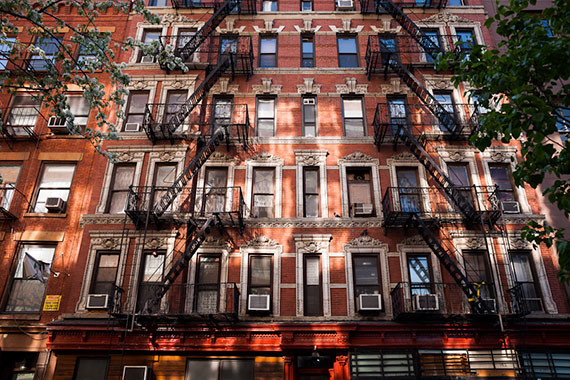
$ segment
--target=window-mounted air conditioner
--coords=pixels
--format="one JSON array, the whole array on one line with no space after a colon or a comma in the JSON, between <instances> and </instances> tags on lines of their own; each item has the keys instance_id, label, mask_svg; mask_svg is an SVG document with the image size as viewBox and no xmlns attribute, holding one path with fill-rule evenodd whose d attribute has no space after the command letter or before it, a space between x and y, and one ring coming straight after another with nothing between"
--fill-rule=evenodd
<instances>
[{"instance_id":1,"label":"window-mounted air conditioner","mask_svg":"<svg viewBox=\"0 0 570 380\"><path fill-rule=\"evenodd\" d=\"M487 311L494 314L495 313L497 313L497 307L496 300L494 299L481 299L482 302L485 306Z\"/></svg>"},{"instance_id":2,"label":"window-mounted air conditioner","mask_svg":"<svg viewBox=\"0 0 570 380\"><path fill-rule=\"evenodd\" d=\"M380 294L359 294L359 306L360 304L359 310L364 311L376 311L381 310L382 306L382 298Z\"/></svg>"},{"instance_id":3,"label":"window-mounted air conditioner","mask_svg":"<svg viewBox=\"0 0 570 380\"><path fill-rule=\"evenodd\" d=\"M354 8L353 1L354 0L337 0L336 2L336 6L337 10L351 10Z\"/></svg>"},{"instance_id":4,"label":"window-mounted air conditioner","mask_svg":"<svg viewBox=\"0 0 570 380\"><path fill-rule=\"evenodd\" d=\"M154 63L155 61L155 57L153 56L142 56L141 59L141 63Z\"/></svg>"},{"instance_id":5,"label":"window-mounted air conditioner","mask_svg":"<svg viewBox=\"0 0 570 380\"><path fill-rule=\"evenodd\" d=\"M435 311L439 310L439 299L437 294L417 294L413 296L413 303L415 311Z\"/></svg>"},{"instance_id":6,"label":"window-mounted air conditioner","mask_svg":"<svg viewBox=\"0 0 570 380\"><path fill-rule=\"evenodd\" d=\"M126 123L124 129L125 132L138 132L140 129L140 123L136 123L130 122L132 123Z\"/></svg>"},{"instance_id":7,"label":"window-mounted air conditioner","mask_svg":"<svg viewBox=\"0 0 570 380\"><path fill-rule=\"evenodd\" d=\"M248 310L253 311L269 311L270 309L270 295L257 295L252 294L248 295Z\"/></svg>"},{"instance_id":8,"label":"window-mounted air conditioner","mask_svg":"<svg viewBox=\"0 0 570 380\"><path fill-rule=\"evenodd\" d=\"M87 297L86 309L107 309L108 307L109 295L107 294L89 294Z\"/></svg>"},{"instance_id":9,"label":"window-mounted air conditioner","mask_svg":"<svg viewBox=\"0 0 570 380\"><path fill-rule=\"evenodd\" d=\"M516 201L503 201L502 204L503 212L506 213L511 214L520 213L520 207L518 202Z\"/></svg>"},{"instance_id":10,"label":"window-mounted air conditioner","mask_svg":"<svg viewBox=\"0 0 570 380\"><path fill-rule=\"evenodd\" d=\"M58 118L54 116L53 116L49 118L48 122L48 126L53 134L65 134L69 133L69 131L66 126L66 119L62 118Z\"/></svg>"},{"instance_id":11,"label":"window-mounted air conditioner","mask_svg":"<svg viewBox=\"0 0 570 380\"><path fill-rule=\"evenodd\" d=\"M122 380L150 380L151 376L151 369L147 366L124 366L123 375Z\"/></svg>"},{"instance_id":12,"label":"window-mounted air conditioner","mask_svg":"<svg viewBox=\"0 0 570 380\"><path fill-rule=\"evenodd\" d=\"M353 216L367 216L372 214L373 210L373 206L372 204L364 203L355 203L352 208L353 214Z\"/></svg>"},{"instance_id":13,"label":"window-mounted air conditioner","mask_svg":"<svg viewBox=\"0 0 570 380\"><path fill-rule=\"evenodd\" d=\"M45 204L46 209L50 211L58 212L62 212L64 211L65 201L61 198L54 197L52 198L47 198Z\"/></svg>"}]
</instances>

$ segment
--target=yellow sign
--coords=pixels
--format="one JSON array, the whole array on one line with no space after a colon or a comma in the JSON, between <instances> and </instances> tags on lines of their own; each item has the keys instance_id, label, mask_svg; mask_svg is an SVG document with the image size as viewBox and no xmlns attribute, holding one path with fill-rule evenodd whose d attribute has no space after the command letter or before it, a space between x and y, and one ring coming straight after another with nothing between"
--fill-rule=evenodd
<instances>
[{"instance_id":1,"label":"yellow sign","mask_svg":"<svg viewBox=\"0 0 570 380\"><path fill-rule=\"evenodd\" d=\"M59 311L60 303L62 295L46 295L44 303L43 311Z\"/></svg>"}]
</instances>

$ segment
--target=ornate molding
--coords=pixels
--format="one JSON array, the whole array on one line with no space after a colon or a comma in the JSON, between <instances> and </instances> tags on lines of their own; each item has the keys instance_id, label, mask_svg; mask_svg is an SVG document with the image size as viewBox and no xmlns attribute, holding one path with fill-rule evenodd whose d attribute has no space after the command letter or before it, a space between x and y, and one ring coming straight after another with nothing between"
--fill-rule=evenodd
<instances>
[{"instance_id":1,"label":"ornate molding","mask_svg":"<svg viewBox=\"0 0 570 380\"><path fill-rule=\"evenodd\" d=\"M191 23L194 21L183 15L179 15L174 13L168 13L161 16L160 17L161 21L161 25L167 24L178 23Z\"/></svg>"},{"instance_id":2,"label":"ornate molding","mask_svg":"<svg viewBox=\"0 0 570 380\"><path fill-rule=\"evenodd\" d=\"M422 20L422 22L442 22L447 24L450 23L466 23L471 25L475 23L474 21L463 18L446 11L442 11Z\"/></svg>"},{"instance_id":3,"label":"ornate molding","mask_svg":"<svg viewBox=\"0 0 570 380\"><path fill-rule=\"evenodd\" d=\"M492 152L490 155L490 159L495 162L510 162L512 156L503 152Z\"/></svg>"},{"instance_id":4,"label":"ornate molding","mask_svg":"<svg viewBox=\"0 0 570 380\"><path fill-rule=\"evenodd\" d=\"M268 162L279 163L283 163L283 160L279 157L267 152L260 152L260 153L248 159L247 161Z\"/></svg>"},{"instance_id":5,"label":"ornate molding","mask_svg":"<svg viewBox=\"0 0 570 380\"><path fill-rule=\"evenodd\" d=\"M89 215L82 215L80 222L80 227L82 228L86 225L122 225L124 220L124 215L106 214L93 214Z\"/></svg>"},{"instance_id":6,"label":"ornate molding","mask_svg":"<svg viewBox=\"0 0 570 380\"><path fill-rule=\"evenodd\" d=\"M345 78L346 84L336 84L336 92L339 94L367 94L368 90L368 84L357 84L356 78Z\"/></svg>"},{"instance_id":7,"label":"ornate molding","mask_svg":"<svg viewBox=\"0 0 570 380\"><path fill-rule=\"evenodd\" d=\"M321 220L306 221L302 218L294 219L260 219L259 218L246 220L246 225L251 228L294 228L298 229L305 228L378 228L382 227L382 219L378 218L371 218L356 220L353 218L328 218Z\"/></svg>"},{"instance_id":8,"label":"ornate molding","mask_svg":"<svg viewBox=\"0 0 570 380\"><path fill-rule=\"evenodd\" d=\"M348 18L340 20L342 24L341 28L339 28L335 25L329 25L330 30L335 33L358 33L362 31L364 27L364 25L359 25L354 28L351 27L351 21L353 21L349 18Z\"/></svg>"},{"instance_id":9,"label":"ornate molding","mask_svg":"<svg viewBox=\"0 0 570 380\"><path fill-rule=\"evenodd\" d=\"M315 151L309 150L307 151L297 150L294 152L296 159L296 163L307 166L317 166L321 164L326 163L326 158L328 155L328 151Z\"/></svg>"},{"instance_id":10,"label":"ornate molding","mask_svg":"<svg viewBox=\"0 0 570 380\"><path fill-rule=\"evenodd\" d=\"M451 161L457 162L462 161L465 159L465 152L460 151L456 151L454 152L449 152L448 157Z\"/></svg>"},{"instance_id":11,"label":"ornate molding","mask_svg":"<svg viewBox=\"0 0 570 380\"><path fill-rule=\"evenodd\" d=\"M127 86L129 90L149 90L154 88L158 85L156 80L147 80L143 78L139 79L131 79L130 83ZM192 81L192 85L194 83L193 79Z\"/></svg>"},{"instance_id":12,"label":"ornate molding","mask_svg":"<svg viewBox=\"0 0 570 380\"><path fill-rule=\"evenodd\" d=\"M209 92L209 93L214 94L231 94L236 95L239 91L239 84L234 84L230 85L229 82L230 82L229 78L220 78L217 82L212 88Z\"/></svg>"},{"instance_id":13,"label":"ornate molding","mask_svg":"<svg viewBox=\"0 0 570 380\"><path fill-rule=\"evenodd\" d=\"M347 247L355 248L362 247L377 247L385 244L379 240L373 238L370 236L366 235L364 236L360 236L352 240L347 243L346 244Z\"/></svg>"},{"instance_id":14,"label":"ornate molding","mask_svg":"<svg viewBox=\"0 0 570 380\"><path fill-rule=\"evenodd\" d=\"M411 246L427 246L427 245L424 240L420 235L415 235L410 237L409 237L402 240L401 244Z\"/></svg>"},{"instance_id":15,"label":"ornate molding","mask_svg":"<svg viewBox=\"0 0 570 380\"><path fill-rule=\"evenodd\" d=\"M275 247L279 245L277 242L267 237L262 235L259 235L254 238L250 240L245 242L243 246L246 247Z\"/></svg>"},{"instance_id":16,"label":"ornate molding","mask_svg":"<svg viewBox=\"0 0 570 380\"><path fill-rule=\"evenodd\" d=\"M285 26L283 25L277 28L273 28L273 19L268 19L270 20L264 20L264 26L265 27L261 28L255 25L253 25L253 29L254 29L256 33L269 33L276 34L280 33L284 30Z\"/></svg>"},{"instance_id":17,"label":"ornate molding","mask_svg":"<svg viewBox=\"0 0 570 380\"><path fill-rule=\"evenodd\" d=\"M213 161L222 162L230 162L235 161L235 159L227 154L223 152L217 151L215 151L208 159L209 162Z\"/></svg>"},{"instance_id":18,"label":"ornate molding","mask_svg":"<svg viewBox=\"0 0 570 380\"><path fill-rule=\"evenodd\" d=\"M321 87L321 85L318 85L314 84L314 78L303 78L303 84L299 85L297 85L297 92L300 94L316 94L320 93Z\"/></svg>"},{"instance_id":19,"label":"ornate molding","mask_svg":"<svg viewBox=\"0 0 570 380\"><path fill-rule=\"evenodd\" d=\"M162 162L168 162L175 161L175 162L179 161L184 160L185 156L185 152L183 151L165 151L161 152L152 152L148 155L151 159L155 159Z\"/></svg>"},{"instance_id":20,"label":"ornate molding","mask_svg":"<svg viewBox=\"0 0 570 380\"><path fill-rule=\"evenodd\" d=\"M398 161L417 161L415 157L411 153L407 152L402 152L392 156L389 160Z\"/></svg>"},{"instance_id":21,"label":"ornate molding","mask_svg":"<svg viewBox=\"0 0 570 380\"><path fill-rule=\"evenodd\" d=\"M245 25L238 28L235 28L235 19L227 19L226 22L226 28L216 27L216 31L220 34L240 34L246 29Z\"/></svg>"},{"instance_id":22,"label":"ornate molding","mask_svg":"<svg viewBox=\"0 0 570 380\"><path fill-rule=\"evenodd\" d=\"M111 250L120 248L121 241L120 237L102 237L98 238L95 238L91 239L91 244L94 249L107 249Z\"/></svg>"},{"instance_id":23,"label":"ornate molding","mask_svg":"<svg viewBox=\"0 0 570 380\"><path fill-rule=\"evenodd\" d=\"M228 250L230 246L230 242L226 240L217 238L212 236L208 236L203 243L202 247L214 247L222 249Z\"/></svg>"},{"instance_id":24,"label":"ornate molding","mask_svg":"<svg viewBox=\"0 0 570 380\"><path fill-rule=\"evenodd\" d=\"M511 248L516 249L531 249L531 243L521 238L510 238L510 244Z\"/></svg>"},{"instance_id":25,"label":"ornate molding","mask_svg":"<svg viewBox=\"0 0 570 380\"><path fill-rule=\"evenodd\" d=\"M399 78L395 77L396 78L390 78L390 83L388 84L381 84L380 86L380 90L382 95L395 94L412 94L407 86L401 86L401 81Z\"/></svg>"},{"instance_id":26,"label":"ornate molding","mask_svg":"<svg viewBox=\"0 0 570 380\"><path fill-rule=\"evenodd\" d=\"M353 161L368 161L366 162L374 161L378 161L377 159L363 153L359 151L357 151L345 156L339 160L348 161L352 162Z\"/></svg>"},{"instance_id":27,"label":"ornate molding","mask_svg":"<svg viewBox=\"0 0 570 380\"><path fill-rule=\"evenodd\" d=\"M302 33L314 33L318 32L321 28L321 26L316 26L314 29L312 26L312 20L310 19L304 19L306 20L302 20L303 24L301 27L297 25L293 25L297 32Z\"/></svg>"},{"instance_id":28,"label":"ornate molding","mask_svg":"<svg viewBox=\"0 0 570 380\"><path fill-rule=\"evenodd\" d=\"M470 249L481 249L485 248L485 242L483 238L465 238L464 241L465 246Z\"/></svg>"},{"instance_id":29,"label":"ornate molding","mask_svg":"<svg viewBox=\"0 0 570 380\"><path fill-rule=\"evenodd\" d=\"M255 94L279 94L281 93L282 85L273 85L272 83L272 79L270 78L262 78L261 81L261 85L252 85L252 92Z\"/></svg>"},{"instance_id":30,"label":"ornate molding","mask_svg":"<svg viewBox=\"0 0 570 380\"><path fill-rule=\"evenodd\" d=\"M164 237L153 237L145 240L144 249L153 250L163 249L167 249L168 245L168 238Z\"/></svg>"},{"instance_id":31,"label":"ornate molding","mask_svg":"<svg viewBox=\"0 0 570 380\"><path fill-rule=\"evenodd\" d=\"M373 31L375 33L384 33L397 34L401 31L402 27L398 25L394 28L391 27L391 19L385 19L383 20L382 21L382 25L379 27L375 25L371 25L370 27Z\"/></svg>"}]
</instances>

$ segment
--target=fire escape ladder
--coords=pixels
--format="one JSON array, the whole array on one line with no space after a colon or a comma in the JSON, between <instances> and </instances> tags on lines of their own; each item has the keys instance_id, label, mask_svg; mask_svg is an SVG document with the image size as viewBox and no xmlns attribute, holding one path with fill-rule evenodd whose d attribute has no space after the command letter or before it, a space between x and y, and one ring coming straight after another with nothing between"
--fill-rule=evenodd
<instances>
[{"instance_id":1,"label":"fire escape ladder","mask_svg":"<svg viewBox=\"0 0 570 380\"><path fill-rule=\"evenodd\" d=\"M178 277L187 267L192 257L197 251L205 240L210 232L211 226L216 220L216 216L212 215L206 220L202 226L193 237L191 241L187 244L185 249L177 260L165 276L160 285L159 290L154 301L156 304L160 304L160 300L168 291Z\"/></svg>"},{"instance_id":2,"label":"fire escape ladder","mask_svg":"<svg viewBox=\"0 0 570 380\"><path fill-rule=\"evenodd\" d=\"M217 81L232 64L235 58L232 53L222 55L220 60L216 66L214 66L191 96L187 99L185 103L180 106L177 111L167 122L166 128L172 135L179 127L183 125L185 119L189 116L192 111L202 100Z\"/></svg>"},{"instance_id":3,"label":"fire escape ladder","mask_svg":"<svg viewBox=\"0 0 570 380\"><path fill-rule=\"evenodd\" d=\"M400 129L399 137L409 149L411 152L426 169L447 197L450 202L452 202L467 221L473 221L477 216L477 211L472 203L455 187L451 181L442 171L437 164L420 143L412 134L408 127L404 126Z\"/></svg>"},{"instance_id":4,"label":"fire escape ladder","mask_svg":"<svg viewBox=\"0 0 570 380\"><path fill-rule=\"evenodd\" d=\"M434 235L418 214L412 214L412 220L413 224L422 238L434 253L445 268L465 294L474 313L483 314L490 312L479 296L477 290L469 281L463 272L459 268L455 261L452 258L454 254L450 249L443 246L440 239Z\"/></svg>"},{"instance_id":5,"label":"fire escape ladder","mask_svg":"<svg viewBox=\"0 0 570 380\"><path fill-rule=\"evenodd\" d=\"M240 0L226 0L214 13L196 33L184 46L180 51L180 58L184 61L190 58L193 54L213 31L218 27L225 17L228 15L240 5Z\"/></svg>"},{"instance_id":6,"label":"fire escape ladder","mask_svg":"<svg viewBox=\"0 0 570 380\"><path fill-rule=\"evenodd\" d=\"M186 186L198 172L203 165L213 153L227 135L223 128L218 128L212 135L203 147L199 150L197 154L178 177L156 204L153 210L153 214L158 217L162 216L176 198L183 190Z\"/></svg>"}]
</instances>

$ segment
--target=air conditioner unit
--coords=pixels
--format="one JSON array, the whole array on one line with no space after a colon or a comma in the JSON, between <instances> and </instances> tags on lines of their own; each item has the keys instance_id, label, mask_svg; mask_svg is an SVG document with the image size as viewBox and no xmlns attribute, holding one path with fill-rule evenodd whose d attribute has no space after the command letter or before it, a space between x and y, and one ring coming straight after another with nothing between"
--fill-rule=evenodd
<instances>
[{"instance_id":1,"label":"air conditioner unit","mask_svg":"<svg viewBox=\"0 0 570 380\"><path fill-rule=\"evenodd\" d=\"M55 197L51 198L47 198L45 203L45 207L50 211L63 212L64 210L65 201L61 198L58 198Z\"/></svg>"},{"instance_id":2,"label":"air conditioner unit","mask_svg":"<svg viewBox=\"0 0 570 380\"><path fill-rule=\"evenodd\" d=\"M494 299L481 299L482 302L485 306L487 311L494 314L495 313L497 313L497 307L496 300Z\"/></svg>"},{"instance_id":3,"label":"air conditioner unit","mask_svg":"<svg viewBox=\"0 0 570 380\"><path fill-rule=\"evenodd\" d=\"M89 309L107 309L108 307L109 295L107 294L89 294L87 297L87 301L86 308Z\"/></svg>"},{"instance_id":4,"label":"air conditioner unit","mask_svg":"<svg viewBox=\"0 0 570 380\"><path fill-rule=\"evenodd\" d=\"M52 133L56 134L60 134L69 133L69 131L66 126L66 119L62 118L58 118L54 116L53 116L49 118L48 122L48 126L52 132Z\"/></svg>"},{"instance_id":5,"label":"air conditioner unit","mask_svg":"<svg viewBox=\"0 0 570 380\"><path fill-rule=\"evenodd\" d=\"M123 375L122 380L150 380L151 376L151 369L147 366L124 366Z\"/></svg>"},{"instance_id":6,"label":"air conditioner unit","mask_svg":"<svg viewBox=\"0 0 570 380\"><path fill-rule=\"evenodd\" d=\"M126 123L124 129L125 132L138 132L140 129L140 123L134 123L130 122L132 123Z\"/></svg>"},{"instance_id":7,"label":"air conditioner unit","mask_svg":"<svg viewBox=\"0 0 570 380\"><path fill-rule=\"evenodd\" d=\"M437 294L417 294L413 296L413 303L415 311L435 311L439 310L439 299Z\"/></svg>"},{"instance_id":8,"label":"air conditioner unit","mask_svg":"<svg viewBox=\"0 0 570 380\"><path fill-rule=\"evenodd\" d=\"M376 311L381 310L382 306L382 298L380 294L359 294L359 305L360 305L359 309L363 311Z\"/></svg>"},{"instance_id":9,"label":"air conditioner unit","mask_svg":"<svg viewBox=\"0 0 570 380\"><path fill-rule=\"evenodd\" d=\"M352 10L353 8L353 0L337 0L336 2L336 6L337 10Z\"/></svg>"},{"instance_id":10,"label":"air conditioner unit","mask_svg":"<svg viewBox=\"0 0 570 380\"><path fill-rule=\"evenodd\" d=\"M270 309L270 295L257 295L252 294L248 295L248 310L253 311L269 311Z\"/></svg>"},{"instance_id":11,"label":"air conditioner unit","mask_svg":"<svg viewBox=\"0 0 570 380\"><path fill-rule=\"evenodd\" d=\"M372 204L362 203L356 203L352 205L353 209L353 216L366 216L372 214L373 210L373 206Z\"/></svg>"},{"instance_id":12,"label":"air conditioner unit","mask_svg":"<svg viewBox=\"0 0 570 380\"><path fill-rule=\"evenodd\" d=\"M155 61L155 57L153 56L142 56L141 59L141 63L154 63Z\"/></svg>"},{"instance_id":13,"label":"air conditioner unit","mask_svg":"<svg viewBox=\"0 0 570 380\"><path fill-rule=\"evenodd\" d=\"M506 213L511 214L520 213L520 207L518 202L516 201L503 201L502 204L503 212Z\"/></svg>"}]
</instances>

